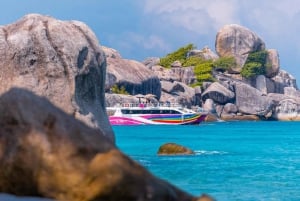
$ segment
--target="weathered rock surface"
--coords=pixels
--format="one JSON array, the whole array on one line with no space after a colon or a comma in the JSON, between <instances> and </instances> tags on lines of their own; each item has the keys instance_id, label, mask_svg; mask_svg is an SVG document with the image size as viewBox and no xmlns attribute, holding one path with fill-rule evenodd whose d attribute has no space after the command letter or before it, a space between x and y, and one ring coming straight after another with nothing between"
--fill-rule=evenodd
<instances>
[{"instance_id":1,"label":"weathered rock surface","mask_svg":"<svg viewBox=\"0 0 300 201\"><path fill-rule=\"evenodd\" d=\"M271 90L267 90L271 93L279 93L283 94L284 92L284 88L287 87L292 87L296 89L297 89L296 79L290 74L287 72L283 70L280 70L278 74L275 77L271 78L271 79L273 83L273 91Z\"/></svg>"},{"instance_id":2,"label":"weathered rock surface","mask_svg":"<svg viewBox=\"0 0 300 201\"><path fill-rule=\"evenodd\" d=\"M190 149L181 145L174 143L167 143L160 146L158 151L157 154L160 155L190 155L195 153Z\"/></svg>"},{"instance_id":3,"label":"weathered rock surface","mask_svg":"<svg viewBox=\"0 0 300 201\"><path fill-rule=\"evenodd\" d=\"M215 104L213 100L208 98L208 100L207 98L202 106L204 110L209 112L210 113L214 113L212 114L216 113L216 108Z\"/></svg>"},{"instance_id":4,"label":"weathered rock surface","mask_svg":"<svg viewBox=\"0 0 300 201\"><path fill-rule=\"evenodd\" d=\"M180 61L174 61L171 65L171 67L175 68L182 67L182 65Z\"/></svg>"},{"instance_id":5,"label":"weathered rock surface","mask_svg":"<svg viewBox=\"0 0 300 201\"><path fill-rule=\"evenodd\" d=\"M235 95L234 93L219 83L217 82L213 82L202 94L202 100L210 99L214 100L214 102L222 104L232 101L234 99Z\"/></svg>"},{"instance_id":6,"label":"weathered rock surface","mask_svg":"<svg viewBox=\"0 0 300 201\"><path fill-rule=\"evenodd\" d=\"M161 85L159 79L155 74L155 73L150 70L143 64L137 61L117 58L107 57L107 71L105 87L106 91L109 91L110 88L115 85L120 86L124 86L127 92L131 94L155 94L159 98L161 95Z\"/></svg>"},{"instance_id":7,"label":"weathered rock surface","mask_svg":"<svg viewBox=\"0 0 300 201\"><path fill-rule=\"evenodd\" d=\"M266 66L267 66L266 71L266 76L270 78L276 76L278 73L280 69L280 64L278 51L274 49L270 49L268 50L267 51L268 55L267 53Z\"/></svg>"},{"instance_id":8,"label":"weathered rock surface","mask_svg":"<svg viewBox=\"0 0 300 201\"><path fill-rule=\"evenodd\" d=\"M175 67L170 69L164 68L161 66L154 66L150 69L157 75L161 81L167 81L171 82L176 81L186 83L184 84L189 85L195 82L196 78L194 72L194 67L181 67L175 68Z\"/></svg>"},{"instance_id":9,"label":"weathered rock surface","mask_svg":"<svg viewBox=\"0 0 300 201\"><path fill-rule=\"evenodd\" d=\"M173 69L168 69L158 65L154 65L156 66L152 66L151 69L159 79L161 81L166 81L171 82L176 81L180 81L181 79L179 75L174 73Z\"/></svg>"},{"instance_id":10,"label":"weathered rock surface","mask_svg":"<svg viewBox=\"0 0 300 201\"><path fill-rule=\"evenodd\" d=\"M101 46L103 51L104 51L106 57L111 58L120 59L122 58L119 52L116 50L115 49L103 46Z\"/></svg>"},{"instance_id":11,"label":"weathered rock surface","mask_svg":"<svg viewBox=\"0 0 300 201\"><path fill-rule=\"evenodd\" d=\"M236 105L231 103L228 103L224 105L223 112L227 113L228 114L236 114L238 111L238 109Z\"/></svg>"},{"instance_id":12,"label":"weathered rock surface","mask_svg":"<svg viewBox=\"0 0 300 201\"><path fill-rule=\"evenodd\" d=\"M229 121L257 121L261 119L256 115L246 115L242 114L244 115L227 114L222 113L221 118L222 120Z\"/></svg>"},{"instance_id":13,"label":"weathered rock surface","mask_svg":"<svg viewBox=\"0 0 300 201\"><path fill-rule=\"evenodd\" d=\"M232 72L236 73L240 72L247 58L249 53L257 51L264 50L265 48L265 44L259 36L250 30L242 26L234 24L226 25L218 31L216 38L216 50L217 54L221 57L225 57L232 56L236 59L237 66L231 69Z\"/></svg>"},{"instance_id":14,"label":"weathered rock surface","mask_svg":"<svg viewBox=\"0 0 300 201\"><path fill-rule=\"evenodd\" d=\"M32 92L19 89L13 89L0 96L0 192L23 196L36 196L65 201L101 201L105 200L116 201L127 201L138 200L161 201L169 200L176 201L195 201L196 199L164 181L154 177L145 169L120 152L110 140L99 130L91 128L54 106L44 98L35 96Z\"/></svg>"},{"instance_id":15,"label":"weathered rock surface","mask_svg":"<svg viewBox=\"0 0 300 201\"><path fill-rule=\"evenodd\" d=\"M105 111L104 102L104 84L106 64L104 54L99 45L96 37L92 31L83 23L76 21L62 21L46 16L35 14L31 14L24 17L15 23L5 26L0 27L0 94L4 93L14 86L29 89L40 95L47 97L53 103L60 108L91 126L101 128L104 134L113 139L113 133L108 121Z\"/></svg>"},{"instance_id":16,"label":"weathered rock surface","mask_svg":"<svg viewBox=\"0 0 300 201\"><path fill-rule=\"evenodd\" d=\"M289 96L287 97L291 97L295 99L300 99L300 91L296 89L293 87L285 87L284 90L284 95Z\"/></svg>"},{"instance_id":17,"label":"weathered rock surface","mask_svg":"<svg viewBox=\"0 0 300 201\"><path fill-rule=\"evenodd\" d=\"M215 60L219 58L218 55L217 55L208 47L204 47L202 50L198 50L196 49L189 51L187 55L189 56L187 57L192 57L192 56L201 58L205 60Z\"/></svg>"},{"instance_id":18,"label":"weathered rock surface","mask_svg":"<svg viewBox=\"0 0 300 201\"><path fill-rule=\"evenodd\" d=\"M172 72L180 78L179 81L185 83L183 84L189 85L195 82L196 78L194 72L194 67L182 67L178 68L172 68Z\"/></svg>"},{"instance_id":19,"label":"weathered rock surface","mask_svg":"<svg viewBox=\"0 0 300 201\"><path fill-rule=\"evenodd\" d=\"M255 88L259 90L259 92L260 90L262 94L266 95L268 93L267 78L263 75L258 75L256 78L256 86Z\"/></svg>"},{"instance_id":20,"label":"weathered rock surface","mask_svg":"<svg viewBox=\"0 0 300 201\"><path fill-rule=\"evenodd\" d=\"M116 104L129 103L137 103L137 104L139 103L139 99L137 97L129 95L117 94L111 94L107 93L105 94L106 106L108 107L112 107L118 105Z\"/></svg>"},{"instance_id":21,"label":"weathered rock surface","mask_svg":"<svg viewBox=\"0 0 300 201\"><path fill-rule=\"evenodd\" d=\"M150 58L146 58L142 63L147 67L151 69L153 66L159 65L160 62L160 58L158 57L148 57Z\"/></svg>"},{"instance_id":22,"label":"weathered rock surface","mask_svg":"<svg viewBox=\"0 0 300 201\"><path fill-rule=\"evenodd\" d=\"M258 90L254 88L247 84L241 83L236 83L235 85L236 99L236 105L241 113L248 114L256 115L267 118L271 116L274 105L273 101L266 96L264 95Z\"/></svg>"},{"instance_id":23,"label":"weathered rock surface","mask_svg":"<svg viewBox=\"0 0 300 201\"><path fill-rule=\"evenodd\" d=\"M173 82L161 81L162 87L162 95L160 99L160 101L164 102L168 101L173 103L177 103L181 104L190 108L193 105L198 105L200 104L195 101L197 100L196 98L195 89L186 85L186 84L179 82L175 81Z\"/></svg>"},{"instance_id":24,"label":"weathered rock surface","mask_svg":"<svg viewBox=\"0 0 300 201\"><path fill-rule=\"evenodd\" d=\"M293 99L283 99L285 100L281 100L276 106L275 111L272 117L275 119L279 120L288 121L295 121L295 120L299 121L300 119L300 101L297 101Z\"/></svg>"}]
</instances>

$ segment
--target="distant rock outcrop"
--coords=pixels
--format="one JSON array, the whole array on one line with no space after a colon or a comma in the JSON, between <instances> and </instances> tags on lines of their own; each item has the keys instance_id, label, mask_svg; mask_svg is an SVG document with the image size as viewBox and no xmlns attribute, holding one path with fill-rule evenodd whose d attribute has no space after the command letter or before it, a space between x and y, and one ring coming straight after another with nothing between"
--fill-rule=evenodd
<instances>
[{"instance_id":1,"label":"distant rock outcrop","mask_svg":"<svg viewBox=\"0 0 300 201\"><path fill-rule=\"evenodd\" d=\"M290 99L286 98L282 100L276 105L275 112L272 117L275 119L279 120L288 121L299 121L300 119L300 101L296 101L295 99Z\"/></svg>"},{"instance_id":2,"label":"distant rock outcrop","mask_svg":"<svg viewBox=\"0 0 300 201\"><path fill-rule=\"evenodd\" d=\"M60 108L91 126L100 128L109 138L113 139L113 133L108 121L105 110L104 95L104 87L106 63L104 54L100 47L97 39L93 32L84 23L76 21L61 21L50 17L37 14L31 14L24 17L15 23L5 26L0 27L0 93L4 93L14 86L29 89L39 95L45 96L53 103Z\"/></svg>"},{"instance_id":3,"label":"distant rock outcrop","mask_svg":"<svg viewBox=\"0 0 300 201\"><path fill-rule=\"evenodd\" d=\"M111 107L115 106L119 104L120 106L123 103L139 103L139 99L134 96L128 95L118 94L114 94L106 93L105 96L106 101L106 105L107 107Z\"/></svg>"},{"instance_id":4,"label":"distant rock outcrop","mask_svg":"<svg viewBox=\"0 0 300 201\"><path fill-rule=\"evenodd\" d=\"M297 89L296 79L290 74L287 72L283 70L280 70L278 74L275 77L271 78L271 80L273 84L273 90L267 90L269 91L273 91L269 93L278 93L283 94L284 92L284 88L287 87L292 87L296 89Z\"/></svg>"},{"instance_id":5,"label":"distant rock outcrop","mask_svg":"<svg viewBox=\"0 0 300 201\"><path fill-rule=\"evenodd\" d=\"M262 117L269 118L272 114L272 112L274 105L273 101L271 100L266 96L258 90L252 87L247 84L241 83L236 83L235 87L236 99L236 105L241 113L248 114L256 115Z\"/></svg>"},{"instance_id":6,"label":"distant rock outcrop","mask_svg":"<svg viewBox=\"0 0 300 201\"><path fill-rule=\"evenodd\" d=\"M156 66L152 66L150 69L156 74L161 81L167 81L171 82L175 81L182 82L187 85L193 84L196 78L194 72L194 67L181 67L165 68L161 66L157 65Z\"/></svg>"},{"instance_id":7,"label":"distant rock outcrop","mask_svg":"<svg viewBox=\"0 0 300 201\"><path fill-rule=\"evenodd\" d=\"M158 78L161 84L161 95L159 101L165 102L166 101L179 103L192 108L193 105L201 106L212 114L206 119L215 120L219 118L226 120L257 120L262 119L295 120L299 118L300 110L300 93L297 87L296 80L292 75L280 68L279 52L275 49L265 49L265 43L257 34L246 28L239 25L231 24L223 27L217 34L215 43L217 55L210 49L206 47L201 50L193 49L184 53L186 61L191 57L198 57L202 60L192 58L187 62L174 56L176 59L169 61L171 68L166 68L160 65L160 59L155 57L146 59L144 63ZM113 74L109 74L107 79L109 83L116 83L116 78ZM196 64L192 64L196 61L204 65L202 66L198 65L196 74L194 71ZM236 64L229 58L223 57L234 57ZM207 80L203 79L204 76L209 77ZM202 82L201 86L194 85ZM250 53L254 53L249 58L248 57ZM246 70L246 76L242 70ZM140 76L133 73L132 76ZM204 68L200 70L199 71L199 66ZM219 58L216 63L210 61L215 61ZM201 71L207 69L205 73ZM214 66L217 62L218 67ZM247 66L244 65L247 60ZM126 72L121 71L123 75Z\"/></svg>"},{"instance_id":8,"label":"distant rock outcrop","mask_svg":"<svg viewBox=\"0 0 300 201\"><path fill-rule=\"evenodd\" d=\"M176 201L193 201L197 199L166 182L151 175L148 171L118 150L112 141L107 138L103 132L89 127L52 105L49 101L26 90L18 89L13 89L0 96L0 192L8 193L21 196L36 196L65 201L97 201L108 200L115 201L119 200L126 201L140 200L159 201L171 200Z\"/></svg>"},{"instance_id":9,"label":"distant rock outcrop","mask_svg":"<svg viewBox=\"0 0 300 201\"><path fill-rule=\"evenodd\" d=\"M268 55L267 53L266 70L266 76L270 78L276 76L278 73L280 69L280 64L278 51L274 49L270 49L268 50L267 51Z\"/></svg>"},{"instance_id":10,"label":"distant rock outcrop","mask_svg":"<svg viewBox=\"0 0 300 201\"><path fill-rule=\"evenodd\" d=\"M214 82L203 92L202 97L202 98L204 101L209 98L213 100L215 102L223 104L231 101L234 99L235 95L234 93L219 83L218 82Z\"/></svg>"},{"instance_id":11,"label":"distant rock outcrop","mask_svg":"<svg viewBox=\"0 0 300 201\"><path fill-rule=\"evenodd\" d=\"M122 58L119 52L116 50L115 49L103 46L101 46L104 52L105 52L105 56L109 58L117 59L121 59Z\"/></svg>"},{"instance_id":12,"label":"distant rock outcrop","mask_svg":"<svg viewBox=\"0 0 300 201\"><path fill-rule=\"evenodd\" d=\"M176 82L173 82L161 81L162 87L162 95L160 99L160 101L164 102L168 101L174 103L178 103L188 107L190 107L194 105L199 105L199 103L196 103L196 92L194 88L188 86L183 83L175 81Z\"/></svg>"},{"instance_id":13,"label":"distant rock outcrop","mask_svg":"<svg viewBox=\"0 0 300 201\"><path fill-rule=\"evenodd\" d=\"M247 58L249 53L259 51L265 49L265 44L259 36L250 30L242 26L234 24L226 25L218 31L216 38L216 50L217 54L221 57L226 57L233 56L236 60L237 66L231 68L231 71L238 74L241 70Z\"/></svg>"},{"instance_id":14,"label":"distant rock outcrop","mask_svg":"<svg viewBox=\"0 0 300 201\"><path fill-rule=\"evenodd\" d=\"M209 47L205 47L201 50L194 49L188 52L188 57L192 57L192 56L201 58L205 60L215 60L219 58L217 54L212 51Z\"/></svg>"},{"instance_id":15,"label":"distant rock outcrop","mask_svg":"<svg viewBox=\"0 0 300 201\"><path fill-rule=\"evenodd\" d=\"M160 61L160 58L158 57L148 57L150 58L146 58L143 62L143 64L149 68L153 67L151 66L159 65Z\"/></svg>"},{"instance_id":16,"label":"distant rock outcrop","mask_svg":"<svg viewBox=\"0 0 300 201\"><path fill-rule=\"evenodd\" d=\"M116 85L117 86L124 86L126 91L132 94L152 94L156 95L159 99L161 95L161 85L159 80L157 76L143 64L137 61L133 60L122 59L122 58L118 56L111 57L112 52L110 48L104 48L105 53L107 56L107 68L106 81L105 86L106 92L109 92L112 87ZM114 55L120 55L115 53L114 53Z\"/></svg>"}]
</instances>

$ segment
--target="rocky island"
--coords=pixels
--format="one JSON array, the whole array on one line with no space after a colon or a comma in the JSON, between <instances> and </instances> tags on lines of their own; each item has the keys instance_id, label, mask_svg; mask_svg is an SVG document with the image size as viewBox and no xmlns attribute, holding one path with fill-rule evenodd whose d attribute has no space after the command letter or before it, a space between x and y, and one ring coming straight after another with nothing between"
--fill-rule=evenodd
<instances>
[{"instance_id":1,"label":"rocky island","mask_svg":"<svg viewBox=\"0 0 300 201\"><path fill-rule=\"evenodd\" d=\"M156 97L153 101L164 101L177 102L189 107L197 105L203 107L219 118L229 120L259 119L300 120L300 93L297 88L296 81L291 75L280 68L278 51L267 48L263 40L247 28L236 25L226 25L216 35L216 53L206 47L201 50L196 49L193 45L188 45L162 58L149 58L142 62L124 59L112 48L100 46L95 34L84 23L76 21L61 21L48 16L29 14L12 24L0 27L0 185L0 193L15 195L17 200L24 200L21 196L26 196L67 201L128 200L171 201L188 201L207 200L207 196L197 198L181 190L173 185L154 176L144 168L124 154L116 147L114 134L108 121L105 107L121 102L138 102L137 94L150 94Z\"/></svg>"},{"instance_id":2,"label":"rocky island","mask_svg":"<svg viewBox=\"0 0 300 201\"><path fill-rule=\"evenodd\" d=\"M300 92L297 87L296 81L294 77L280 67L279 52L275 49L267 49L265 43L257 34L250 30L239 25L232 24L227 25L220 29L216 36L216 40L215 45L216 53L207 47L200 50L197 49L191 44L181 48L163 58L157 58L151 57L142 62L123 59L117 51L111 48L103 47L107 58L107 69L105 89L106 89L106 104L111 106L117 103L132 102L137 102L137 98L131 95L151 93L156 96L157 100L163 102L168 101L173 102L177 102L187 107L200 106L207 110L218 118L226 120L300 120ZM122 88L124 93L117 90L111 90L116 88L118 89Z\"/></svg>"}]
</instances>

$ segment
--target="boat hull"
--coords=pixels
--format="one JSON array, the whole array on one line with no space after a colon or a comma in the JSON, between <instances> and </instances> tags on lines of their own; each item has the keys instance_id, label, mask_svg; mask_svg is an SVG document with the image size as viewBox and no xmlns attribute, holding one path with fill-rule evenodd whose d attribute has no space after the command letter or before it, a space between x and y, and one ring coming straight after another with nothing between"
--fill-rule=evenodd
<instances>
[{"instance_id":1,"label":"boat hull","mask_svg":"<svg viewBox=\"0 0 300 201\"><path fill-rule=\"evenodd\" d=\"M206 114L202 114L194 113L196 114L178 115L149 115L133 116L129 117L121 116L110 116L109 119L111 125L163 125L189 125L198 124L204 120L206 116Z\"/></svg>"}]
</instances>

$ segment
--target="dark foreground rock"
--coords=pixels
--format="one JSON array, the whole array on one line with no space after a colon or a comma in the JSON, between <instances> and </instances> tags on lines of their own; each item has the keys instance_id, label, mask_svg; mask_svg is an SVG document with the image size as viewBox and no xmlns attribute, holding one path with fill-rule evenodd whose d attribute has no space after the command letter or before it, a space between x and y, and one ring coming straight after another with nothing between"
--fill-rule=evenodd
<instances>
[{"instance_id":1,"label":"dark foreground rock","mask_svg":"<svg viewBox=\"0 0 300 201\"><path fill-rule=\"evenodd\" d=\"M178 144L174 143L166 143L159 147L158 153L156 154L161 155L192 155L195 153L190 149L188 148Z\"/></svg>"},{"instance_id":2,"label":"dark foreground rock","mask_svg":"<svg viewBox=\"0 0 300 201\"><path fill-rule=\"evenodd\" d=\"M168 183L153 176L141 166L120 152L115 146L113 142L100 131L89 127L60 110L44 98L39 97L28 91L14 88L3 94L0 98L0 192L23 196L33 196L51 198L64 201L145 201L193 201L198 199L187 194Z\"/></svg>"}]
</instances>

